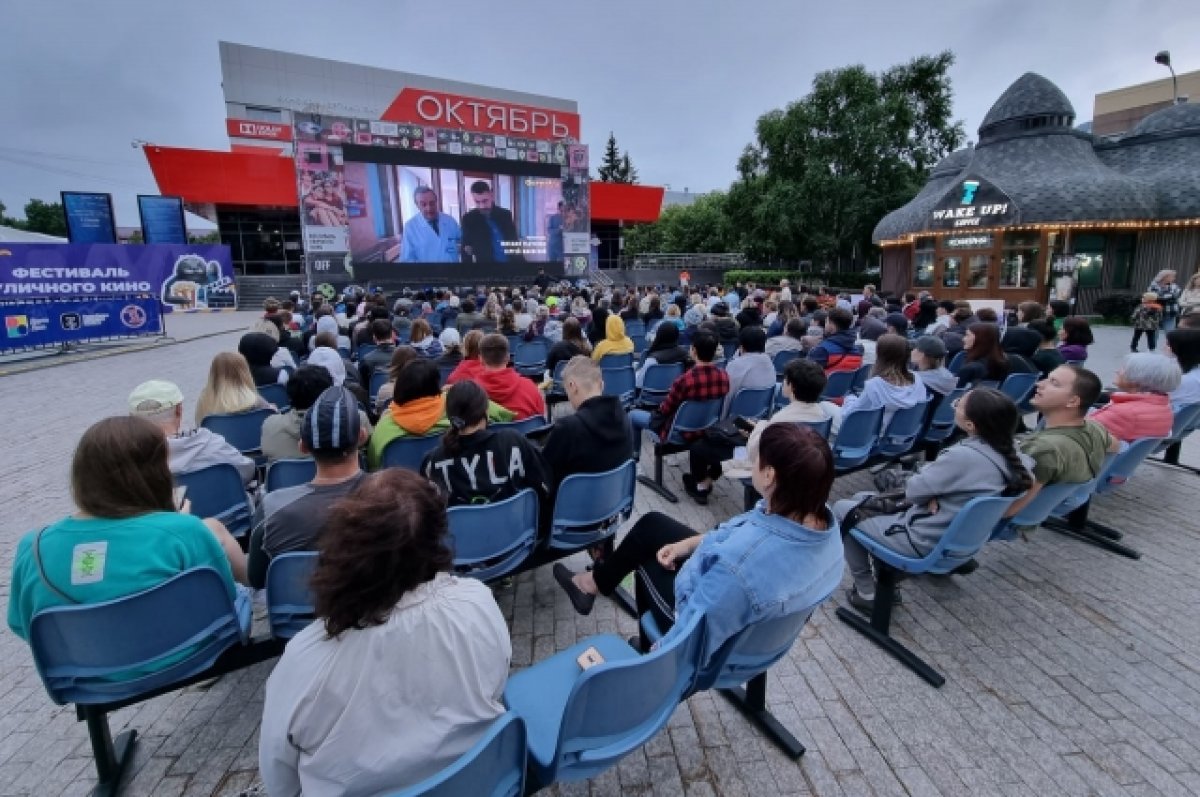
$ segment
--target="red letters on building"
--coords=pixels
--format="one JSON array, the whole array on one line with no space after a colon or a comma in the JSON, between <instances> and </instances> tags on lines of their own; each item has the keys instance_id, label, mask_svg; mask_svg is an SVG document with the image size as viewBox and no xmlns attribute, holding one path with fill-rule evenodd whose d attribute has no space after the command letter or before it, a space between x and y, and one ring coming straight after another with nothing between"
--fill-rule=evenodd
<instances>
[{"instance_id":1,"label":"red letters on building","mask_svg":"<svg viewBox=\"0 0 1200 797\"><path fill-rule=\"evenodd\" d=\"M491 134L550 140L570 137L578 141L580 135L579 114L568 112L405 87L382 116L382 120L401 123L417 124Z\"/></svg>"}]
</instances>

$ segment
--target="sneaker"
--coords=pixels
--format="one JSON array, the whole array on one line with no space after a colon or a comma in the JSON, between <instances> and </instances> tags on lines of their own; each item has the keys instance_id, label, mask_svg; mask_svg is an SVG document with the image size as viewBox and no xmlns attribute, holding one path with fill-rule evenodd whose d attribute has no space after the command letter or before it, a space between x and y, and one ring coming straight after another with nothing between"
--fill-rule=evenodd
<instances>
[{"instance_id":1,"label":"sneaker","mask_svg":"<svg viewBox=\"0 0 1200 797\"><path fill-rule=\"evenodd\" d=\"M712 490L702 490L698 489L695 478L686 473L682 475L682 480L687 494L693 498L698 505L707 505L709 495Z\"/></svg>"},{"instance_id":2,"label":"sneaker","mask_svg":"<svg viewBox=\"0 0 1200 797\"><path fill-rule=\"evenodd\" d=\"M874 600L863 598L856 588L852 586L846 590L845 596L849 605L861 613L869 617L873 614L874 606Z\"/></svg>"},{"instance_id":3,"label":"sneaker","mask_svg":"<svg viewBox=\"0 0 1200 797\"><path fill-rule=\"evenodd\" d=\"M573 583L573 573L561 563L556 563L553 568L553 577L567 594L577 612L582 615L588 615L592 610L596 596L582 591Z\"/></svg>"}]
</instances>

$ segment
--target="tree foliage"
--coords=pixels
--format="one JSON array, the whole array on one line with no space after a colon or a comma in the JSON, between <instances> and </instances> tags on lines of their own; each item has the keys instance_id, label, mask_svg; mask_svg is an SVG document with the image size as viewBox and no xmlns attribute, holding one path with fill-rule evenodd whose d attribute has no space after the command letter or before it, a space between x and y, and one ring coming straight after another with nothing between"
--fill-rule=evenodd
<instances>
[{"instance_id":1,"label":"tree foliage","mask_svg":"<svg viewBox=\"0 0 1200 797\"><path fill-rule=\"evenodd\" d=\"M726 208L727 196L722 191L699 196L692 205L677 205L666 208L656 223L636 226L625 231L624 254L631 255L653 252L703 253L738 252L738 237Z\"/></svg>"},{"instance_id":2,"label":"tree foliage","mask_svg":"<svg viewBox=\"0 0 1200 797\"><path fill-rule=\"evenodd\" d=\"M47 203L39 199L32 199L24 205L25 220L6 217L6 206L0 202L0 225L12 227L28 231L63 237L67 237L67 228L61 203Z\"/></svg>"},{"instance_id":3,"label":"tree foliage","mask_svg":"<svg viewBox=\"0 0 1200 797\"><path fill-rule=\"evenodd\" d=\"M602 159L601 165L598 169L598 179L603 182L633 184L638 183L638 173L631 160L628 151L622 153L618 148L614 133L610 132Z\"/></svg>"}]
</instances>

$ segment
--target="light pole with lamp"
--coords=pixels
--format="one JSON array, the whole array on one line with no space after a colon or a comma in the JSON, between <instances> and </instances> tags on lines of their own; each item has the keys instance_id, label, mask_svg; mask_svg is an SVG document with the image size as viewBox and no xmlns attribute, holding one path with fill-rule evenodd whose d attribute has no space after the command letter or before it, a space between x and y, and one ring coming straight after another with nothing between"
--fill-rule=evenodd
<instances>
[{"instance_id":1,"label":"light pole with lamp","mask_svg":"<svg viewBox=\"0 0 1200 797\"><path fill-rule=\"evenodd\" d=\"M1156 63L1166 66L1170 71L1172 76L1173 90L1173 104L1178 104L1179 100L1178 93L1177 78L1171 63L1170 51L1164 50L1157 53L1154 59Z\"/></svg>"}]
</instances>

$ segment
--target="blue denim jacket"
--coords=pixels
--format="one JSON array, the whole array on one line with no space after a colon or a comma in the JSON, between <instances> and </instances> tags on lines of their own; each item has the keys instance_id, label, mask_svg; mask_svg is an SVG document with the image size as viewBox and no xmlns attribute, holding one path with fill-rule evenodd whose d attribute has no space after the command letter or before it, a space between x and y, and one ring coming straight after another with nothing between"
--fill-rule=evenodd
<instances>
[{"instance_id":1,"label":"blue denim jacket","mask_svg":"<svg viewBox=\"0 0 1200 797\"><path fill-rule=\"evenodd\" d=\"M729 638L755 622L805 610L825 600L839 584L843 573L843 549L838 525L831 512L826 508L827 530L818 532L778 515L769 514L760 500L755 509L730 519L705 535L700 545L680 569L675 582L675 623L672 630L684 627L690 615L699 611L707 615L704 660L708 660Z\"/></svg>"}]
</instances>

